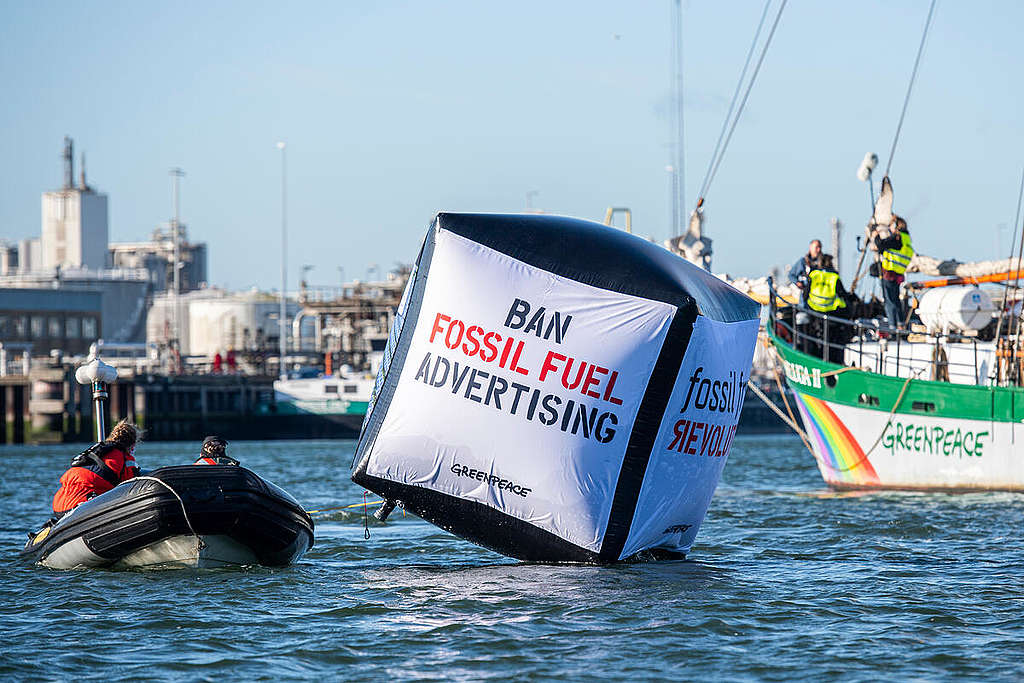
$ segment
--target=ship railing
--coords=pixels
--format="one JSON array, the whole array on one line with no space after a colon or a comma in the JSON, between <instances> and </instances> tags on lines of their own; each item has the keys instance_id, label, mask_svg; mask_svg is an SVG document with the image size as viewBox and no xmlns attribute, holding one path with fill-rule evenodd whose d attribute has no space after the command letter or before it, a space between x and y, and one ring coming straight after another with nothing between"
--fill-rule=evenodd
<instances>
[{"instance_id":1,"label":"ship railing","mask_svg":"<svg viewBox=\"0 0 1024 683\"><path fill-rule=\"evenodd\" d=\"M979 349L978 337L953 333L920 333L892 327L875 319L848 319L840 315L818 312L803 304L790 304L778 294L769 277L768 323L772 332L797 350L839 365L852 366L878 374L906 378L910 377L967 384L980 385L991 379L995 381L1005 375L1000 370L1001 354L991 345ZM960 360L950 357L950 344L961 345L970 352L955 354Z\"/></svg>"}]
</instances>

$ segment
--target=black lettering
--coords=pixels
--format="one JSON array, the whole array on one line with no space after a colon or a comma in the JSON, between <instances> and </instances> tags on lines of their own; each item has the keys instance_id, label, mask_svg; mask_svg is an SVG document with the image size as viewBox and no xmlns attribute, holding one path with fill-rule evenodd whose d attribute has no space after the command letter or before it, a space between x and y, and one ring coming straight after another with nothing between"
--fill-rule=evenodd
<instances>
[{"instance_id":1,"label":"black lettering","mask_svg":"<svg viewBox=\"0 0 1024 683\"><path fill-rule=\"evenodd\" d=\"M596 423L598 411L596 407L591 409L588 417L586 408L581 402L578 407L572 426L571 433L576 435L578 428L582 426L584 438L589 438L594 429Z\"/></svg>"},{"instance_id":2,"label":"black lettering","mask_svg":"<svg viewBox=\"0 0 1024 683\"><path fill-rule=\"evenodd\" d=\"M438 356L435 363L430 382L431 385L437 387L443 386L447 380L450 368L450 363L445 357ZM443 365L444 367L444 373L438 380L438 370Z\"/></svg>"},{"instance_id":3,"label":"black lettering","mask_svg":"<svg viewBox=\"0 0 1024 683\"><path fill-rule=\"evenodd\" d=\"M526 326L523 330L524 335L533 331L536 337L541 337L542 333L542 327L544 319L545 308L542 305L534 314Z\"/></svg>"},{"instance_id":4,"label":"black lettering","mask_svg":"<svg viewBox=\"0 0 1024 683\"><path fill-rule=\"evenodd\" d=\"M616 431L613 427L605 427L606 422L610 422L613 426L617 425L617 418L615 414L610 412L603 412L597 420L596 428L594 432L599 443L609 443L615 437Z\"/></svg>"},{"instance_id":5,"label":"black lettering","mask_svg":"<svg viewBox=\"0 0 1024 683\"><path fill-rule=\"evenodd\" d=\"M523 392L529 390L528 386L513 382L510 386L516 391L510 411L511 414L516 414L520 397Z\"/></svg>"},{"instance_id":6,"label":"black lettering","mask_svg":"<svg viewBox=\"0 0 1024 683\"><path fill-rule=\"evenodd\" d=\"M475 402L480 403L482 399L480 396L472 393L475 389L482 389L482 384L478 379L480 378L485 379L490 376L487 372L474 369L473 370L466 388L465 397Z\"/></svg>"},{"instance_id":7,"label":"black lettering","mask_svg":"<svg viewBox=\"0 0 1024 683\"><path fill-rule=\"evenodd\" d=\"M552 425L558 420L558 413L556 409L562 402L561 397L551 394L547 394L542 401L542 407L544 411L539 417L540 422L545 425Z\"/></svg>"},{"instance_id":8,"label":"black lettering","mask_svg":"<svg viewBox=\"0 0 1024 683\"><path fill-rule=\"evenodd\" d=\"M703 409L707 406L708 400L708 396L711 384L711 380L706 378L700 381L694 403L695 407L699 409ZM703 400L702 397L702 392L703 394Z\"/></svg>"},{"instance_id":9,"label":"black lettering","mask_svg":"<svg viewBox=\"0 0 1024 683\"><path fill-rule=\"evenodd\" d=\"M561 427L560 427L563 432L567 431L569 423L573 415L573 410L575 406L575 400L569 400L566 406L561 422Z\"/></svg>"},{"instance_id":10,"label":"black lettering","mask_svg":"<svg viewBox=\"0 0 1024 683\"><path fill-rule=\"evenodd\" d=\"M703 367L698 367L689 379L689 388L683 405L679 412L684 412L688 406L695 384L697 384L700 374L703 370Z\"/></svg>"},{"instance_id":11,"label":"black lettering","mask_svg":"<svg viewBox=\"0 0 1024 683\"><path fill-rule=\"evenodd\" d=\"M429 369L431 357L431 353L427 352L420 365L414 378L415 382L423 378L424 383L428 383L427 377Z\"/></svg>"},{"instance_id":12,"label":"black lettering","mask_svg":"<svg viewBox=\"0 0 1024 683\"><path fill-rule=\"evenodd\" d=\"M534 389L528 409L527 414L527 420L532 420L534 416L540 395L540 390Z\"/></svg>"},{"instance_id":13,"label":"black lettering","mask_svg":"<svg viewBox=\"0 0 1024 683\"><path fill-rule=\"evenodd\" d=\"M524 300L516 298L513 303L508 313L504 326L513 329L520 329L526 321L526 317L530 310L530 304Z\"/></svg>"},{"instance_id":14,"label":"black lettering","mask_svg":"<svg viewBox=\"0 0 1024 683\"><path fill-rule=\"evenodd\" d=\"M453 383L452 392L453 394L457 393L462 383L471 368L468 365L464 366L460 375L459 370L459 362L454 362L453 379Z\"/></svg>"},{"instance_id":15,"label":"black lettering","mask_svg":"<svg viewBox=\"0 0 1024 683\"><path fill-rule=\"evenodd\" d=\"M484 401L484 405L490 405L493 398L495 408L501 411L500 396L506 392L508 388L508 382L502 378L495 375L491 378ZM500 382L500 388L497 386ZM514 415L514 408L512 412Z\"/></svg>"}]
</instances>

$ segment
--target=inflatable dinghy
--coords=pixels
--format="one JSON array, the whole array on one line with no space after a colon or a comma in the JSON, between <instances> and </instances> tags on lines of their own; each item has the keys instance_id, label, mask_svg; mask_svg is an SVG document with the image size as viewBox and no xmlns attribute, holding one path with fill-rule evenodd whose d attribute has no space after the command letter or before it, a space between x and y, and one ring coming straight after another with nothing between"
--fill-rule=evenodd
<instances>
[{"instance_id":1,"label":"inflatable dinghy","mask_svg":"<svg viewBox=\"0 0 1024 683\"><path fill-rule=\"evenodd\" d=\"M704 518L735 435L758 332L759 305L710 273L639 237L587 221L544 215L482 215L441 213L430 227L396 316L354 461L353 480L386 499L379 518L399 503L414 514L464 538L510 556L529 561L610 563L638 556L687 554Z\"/></svg>"},{"instance_id":2,"label":"inflatable dinghy","mask_svg":"<svg viewBox=\"0 0 1024 683\"><path fill-rule=\"evenodd\" d=\"M314 526L310 517L290 494L241 466L189 465L161 468L125 482L107 492L80 505L54 523L33 534L20 555L48 567L62 569L96 567L133 568L156 566L181 566L203 568L248 565L285 566L297 560L312 546Z\"/></svg>"}]
</instances>

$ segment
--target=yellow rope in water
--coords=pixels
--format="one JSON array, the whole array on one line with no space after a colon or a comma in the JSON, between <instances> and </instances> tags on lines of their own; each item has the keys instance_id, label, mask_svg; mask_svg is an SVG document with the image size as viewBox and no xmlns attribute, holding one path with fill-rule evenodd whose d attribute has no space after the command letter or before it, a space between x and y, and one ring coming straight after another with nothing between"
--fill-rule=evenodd
<instances>
[{"instance_id":1,"label":"yellow rope in water","mask_svg":"<svg viewBox=\"0 0 1024 683\"><path fill-rule=\"evenodd\" d=\"M306 514L314 514L337 510L348 509L378 504L382 502L380 499L375 501L362 502L354 504L331 507L314 510L306 510Z\"/></svg>"}]
</instances>

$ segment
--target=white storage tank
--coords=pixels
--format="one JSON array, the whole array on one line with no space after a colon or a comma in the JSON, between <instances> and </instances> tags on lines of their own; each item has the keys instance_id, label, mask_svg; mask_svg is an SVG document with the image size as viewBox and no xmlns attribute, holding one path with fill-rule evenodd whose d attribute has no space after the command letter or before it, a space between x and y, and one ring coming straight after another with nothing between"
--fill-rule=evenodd
<instances>
[{"instance_id":1,"label":"white storage tank","mask_svg":"<svg viewBox=\"0 0 1024 683\"><path fill-rule=\"evenodd\" d=\"M923 323L931 333L979 331L990 322L995 314L995 308L988 294L978 286L951 286L929 289L920 297L917 313Z\"/></svg>"}]
</instances>

